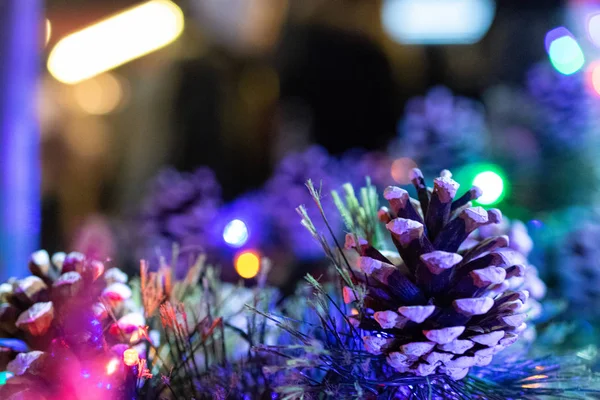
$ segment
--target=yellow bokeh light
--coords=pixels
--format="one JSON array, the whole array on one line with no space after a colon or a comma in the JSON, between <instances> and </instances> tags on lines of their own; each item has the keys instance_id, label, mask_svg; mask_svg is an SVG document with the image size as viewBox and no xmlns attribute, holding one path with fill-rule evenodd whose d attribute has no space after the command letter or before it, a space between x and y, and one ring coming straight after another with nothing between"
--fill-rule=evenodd
<instances>
[{"instance_id":1,"label":"yellow bokeh light","mask_svg":"<svg viewBox=\"0 0 600 400\"><path fill-rule=\"evenodd\" d=\"M124 364L128 366L133 366L138 364L139 360L139 355L136 349L131 348L124 351L123 356Z\"/></svg>"},{"instance_id":2,"label":"yellow bokeh light","mask_svg":"<svg viewBox=\"0 0 600 400\"><path fill-rule=\"evenodd\" d=\"M241 277L245 279L249 279L253 278L257 275L260 270L260 257L257 252L253 251L243 251L236 256L234 265L237 272Z\"/></svg>"},{"instance_id":3,"label":"yellow bokeh light","mask_svg":"<svg viewBox=\"0 0 600 400\"><path fill-rule=\"evenodd\" d=\"M127 10L69 35L59 41L50 53L48 61L48 69L55 78L63 83L72 84L82 81L141 57L167 45L180 36L184 26L184 17L180 7L168 0L152 0Z\"/></svg>"},{"instance_id":4,"label":"yellow bokeh light","mask_svg":"<svg viewBox=\"0 0 600 400\"><path fill-rule=\"evenodd\" d=\"M89 114L98 115L102 115L107 114L115 110L121 103L124 91L120 80L111 73L104 73L93 78L79 83L73 87L73 94L76 102L80 109Z\"/></svg>"}]
</instances>

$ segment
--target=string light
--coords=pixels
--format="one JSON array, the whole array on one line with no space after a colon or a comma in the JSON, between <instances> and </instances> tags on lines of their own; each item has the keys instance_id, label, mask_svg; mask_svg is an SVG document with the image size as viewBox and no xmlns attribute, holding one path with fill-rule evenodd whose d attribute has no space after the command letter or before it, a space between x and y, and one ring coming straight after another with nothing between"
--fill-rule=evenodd
<instances>
[{"instance_id":1,"label":"string light","mask_svg":"<svg viewBox=\"0 0 600 400\"><path fill-rule=\"evenodd\" d=\"M476 201L480 204L485 205L490 205L499 202L504 192L504 180L499 174L493 171L484 171L477 174L473 180L473 185L479 187L482 191L482 196Z\"/></svg>"},{"instance_id":2,"label":"string light","mask_svg":"<svg viewBox=\"0 0 600 400\"><path fill-rule=\"evenodd\" d=\"M551 63L556 70L562 74L566 75L570 75L580 70L583 66L585 62L583 51L570 31L563 27L559 27L550 31L546 34L545 43L546 48Z\"/></svg>"},{"instance_id":3,"label":"string light","mask_svg":"<svg viewBox=\"0 0 600 400\"><path fill-rule=\"evenodd\" d=\"M587 27L588 34L591 41L598 47L600 47L600 13L598 13L589 17Z\"/></svg>"},{"instance_id":4,"label":"string light","mask_svg":"<svg viewBox=\"0 0 600 400\"><path fill-rule=\"evenodd\" d=\"M241 277L245 279L249 279L253 278L257 275L260 270L260 256L258 252L252 250L248 250L240 253L236 255L234 264L237 272Z\"/></svg>"},{"instance_id":5,"label":"string light","mask_svg":"<svg viewBox=\"0 0 600 400\"><path fill-rule=\"evenodd\" d=\"M129 366L133 366L138 364L139 360L139 355L136 349L131 348L124 351L123 356L123 360L125 365Z\"/></svg>"},{"instance_id":6,"label":"string light","mask_svg":"<svg viewBox=\"0 0 600 400\"><path fill-rule=\"evenodd\" d=\"M592 63L588 66L587 73L590 91L591 90L595 96L600 96L600 62L596 61L597 62Z\"/></svg>"},{"instance_id":7,"label":"string light","mask_svg":"<svg viewBox=\"0 0 600 400\"><path fill-rule=\"evenodd\" d=\"M239 219L234 219L227 224L224 229L223 234L223 238L225 242L233 247L240 247L244 245L247 241L249 237L249 232L247 226L245 222Z\"/></svg>"},{"instance_id":8,"label":"string light","mask_svg":"<svg viewBox=\"0 0 600 400\"><path fill-rule=\"evenodd\" d=\"M391 168L391 175L395 182L404 185L411 183L410 176L410 171L418 165L411 159L406 157L402 157L393 161Z\"/></svg>"},{"instance_id":9,"label":"string light","mask_svg":"<svg viewBox=\"0 0 600 400\"><path fill-rule=\"evenodd\" d=\"M167 0L152 0L127 10L69 35L59 41L50 53L48 61L48 70L58 80L64 83L73 84L92 77L150 53L171 43L182 33L184 26L184 18L181 10L174 2Z\"/></svg>"},{"instance_id":10,"label":"string light","mask_svg":"<svg viewBox=\"0 0 600 400\"><path fill-rule=\"evenodd\" d=\"M119 360L120 359L114 358L107 363L106 370L107 375L111 375L115 373L120 363Z\"/></svg>"},{"instance_id":11,"label":"string light","mask_svg":"<svg viewBox=\"0 0 600 400\"><path fill-rule=\"evenodd\" d=\"M13 374L7 371L3 371L1 372L0 373L0 385L5 385L8 379L12 377L13 375Z\"/></svg>"}]
</instances>

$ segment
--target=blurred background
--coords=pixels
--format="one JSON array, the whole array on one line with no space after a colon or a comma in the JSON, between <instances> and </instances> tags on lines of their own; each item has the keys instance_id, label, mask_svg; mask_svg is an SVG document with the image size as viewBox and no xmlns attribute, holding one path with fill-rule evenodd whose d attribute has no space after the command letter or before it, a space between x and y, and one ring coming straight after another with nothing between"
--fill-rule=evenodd
<instances>
[{"instance_id":1,"label":"blurred background","mask_svg":"<svg viewBox=\"0 0 600 400\"><path fill-rule=\"evenodd\" d=\"M33 191L14 207L40 207L27 225L36 239L30 243L51 251L80 249L136 270L138 257L168 256L171 243L212 254L227 275L253 278L256 258L263 254L275 259L274 281L282 286L318 266L301 240L311 241L299 225L294 206L310 202L302 185L307 178L323 182L324 189L333 189L347 181L360 185L368 174L381 191L387 184L408 184L408 170L418 165L431 180L444 168L451 168L466 191L473 182L485 190L480 205L498 206L511 218L522 219L540 245L536 260L543 275L546 263L557 258L545 250L572 232L581 220L593 221L594 209L597 198L600 71L600 4L594 1L440 0L151 0L49 0L35 10L24 10L37 18L37 91L28 92L38 120L40 161L40 196ZM4 250L0 262L4 276L18 274L23 268ZM35 159L2 158L4 172L22 168ZM11 229L5 212L4 247L8 246ZM3 132L6 153L15 132ZM4 8L5 18L24 18ZM235 264L240 260L248 262L250 273ZM16 199L6 185L2 197ZM35 166L32 179L22 180L35 187ZM6 82L12 79L8 69L2 73ZM550 282L559 274L548 272Z\"/></svg>"}]
</instances>

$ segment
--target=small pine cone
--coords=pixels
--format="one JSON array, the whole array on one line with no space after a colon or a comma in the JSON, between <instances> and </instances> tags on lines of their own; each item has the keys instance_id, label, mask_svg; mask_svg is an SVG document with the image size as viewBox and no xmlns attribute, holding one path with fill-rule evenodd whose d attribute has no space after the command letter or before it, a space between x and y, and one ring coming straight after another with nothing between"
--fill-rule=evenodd
<instances>
[{"instance_id":1,"label":"small pine cone","mask_svg":"<svg viewBox=\"0 0 600 400\"><path fill-rule=\"evenodd\" d=\"M521 311L528 298L527 292L510 290L509 279L525 274L525 266L514 263L502 250L508 245L508 238L504 236L489 237L466 251L458 250L471 233L483 226L502 221L501 213L498 209L485 210L481 207L470 207L470 202L482 193L476 187L455 200L458 183L451 179L450 171L444 171L434 182L433 190L427 188L421 170L414 169L410 177L417 190L421 209L413 205L407 191L397 187L388 187L383 194L389 203L387 228L402 260L401 264L396 264L363 240L348 239L346 243L359 252L358 266L362 273L355 274L356 283L364 285L366 290L358 320L358 326L366 333L363 338L365 347L370 353L384 355L390 365L400 372L418 375L445 374L454 379L462 379L472 366L483 366L490 363L493 355L516 341L520 332L526 328L526 315ZM346 295L346 300L352 301L354 296Z\"/></svg>"},{"instance_id":2,"label":"small pine cone","mask_svg":"<svg viewBox=\"0 0 600 400\"><path fill-rule=\"evenodd\" d=\"M483 105L475 100L455 95L447 88L440 85L431 89L423 96L413 98L408 101L403 117L398 126L398 139L392 141L389 151L394 157L407 157L413 160L418 165L428 168L431 172L438 171L442 168L453 168L477 161L481 159L489 137L489 130L486 123L486 117Z\"/></svg>"},{"instance_id":3,"label":"small pine cone","mask_svg":"<svg viewBox=\"0 0 600 400\"><path fill-rule=\"evenodd\" d=\"M169 261L172 256L172 244L177 244L182 252L198 252L205 249L211 245L211 238L210 229L218 212L221 201L221 188L212 170L203 166L192 172L180 172L170 168L160 171L152 183L146 196L135 230L137 253L140 258L146 259L150 258L151 264L159 264L152 257L158 253Z\"/></svg>"},{"instance_id":4,"label":"small pine cone","mask_svg":"<svg viewBox=\"0 0 600 400\"><path fill-rule=\"evenodd\" d=\"M548 250L552 255L551 260L553 261L552 270L559 282L558 289L561 295L568 301L570 312L574 315L588 319L598 319L600 314L600 219L597 212L581 213L583 212L571 211L576 214L575 218L579 217L576 223L569 224L570 230L559 236L556 241L552 242ZM569 221L570 219L563 217L562 219Z\"/></svg>"},{"instance_id":5,"label":"small pine cone","mask_svg":"<svg viewBox=\"0 0 600 400\"><path fill-rule=\"evenodd\" d=\"M53 339L60 335L61 341L72 346L84 342L88 348L103 348L103 328L99 319L94 315L94 307L100 299L109 282L113 282L110 286L125 285L122 281L127 279L123 273L115 268L107 270L111 273L104 277L104 266L101 262L87 258L81 253L57 253L51 259L47 252L42 250L33 253L28 267L33 275L0 286L0 337L14 340L3 341L0 352L10 353L12 357L29 349L46 351ZM132 294L128 286L127 288L119 292ZM118 302L111 297L113 304Z\"/></svg>"}]
</instances>

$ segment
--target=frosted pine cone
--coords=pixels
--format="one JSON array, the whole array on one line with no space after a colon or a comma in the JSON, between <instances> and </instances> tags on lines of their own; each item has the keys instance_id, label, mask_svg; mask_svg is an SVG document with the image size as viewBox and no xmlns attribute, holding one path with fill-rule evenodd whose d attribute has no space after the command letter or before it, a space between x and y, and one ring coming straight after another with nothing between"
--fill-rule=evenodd
<instances>
[{"instance_id":1,"label":"frosted pine cone","mask_svg":"<svg viewBox=\"0 0 600 400\"><path fill-rule=\"evenodd\" d=\"M501 223L483 226L473 233L464 243L466 246L460 247L465 249L474 246L481 241L495 236L506 235L509 239L509 244L507 248L499 249L496 251L502 251L513 263L526 266L525 276L519 277L513 277L508 280L510 284L509 289L514 290L527 290L529 294L529 300L527 303L527 313L528 319L535 319L542 313L542 307L540 302L546 295L546 286L539 276L538 269L528 261L528 257L533 248L533 241L529 235L526 225L520 221L516 220L510 221L504 217Z\"/></svg>"},{"instance_id":2,"label":"frosted pine cone","mask_svg":"<svg viewBox=\"0 0 600 400\"><path fill-rule=\"evenodd\" d=\"M559 240L560 245L551 245L552 250L556 252L553 265L553 271L559 283L559 289L563 297L567 299L572 313L583 317L596 319L600 317L599 307L600 301L600 225L598 215L594 213L586 213L586 218L582 224L578 219L576 225L571 225L577 228L565 233Z\"/></svg>"},{"instance_id":3,"label":"frosted pine cone","mask_svg":"<svg viewBox=\"0 0 600 400\"><path fill-rule=\"evenodd\" d=\"M393 157L409 157L427 171L440 171L442 167L451 168L477 161L481 158L489 136L488 128L485 121L485 113L482 104L470 99L454 95L448 88L440 86L433 88L424 96L411 99L407 104L405 114L398 127L398 140L392 143L390 150Z\"/></svg>"},{"instance_id":4,"label":"frosted pine cone","mask_svg":"<svg viewBox=\"0 0 600 400\"><path fill-rule=\"evenodd\" d=\"M538 118L537 130L547 145L561 149L564 145L568 148L580 148L594 135L599 132L594 132L594 122L598 116L598 108L595 102L587 92L584 77L580 72L570 75L564 75L558 72L546 61L535 65L528 71L527 82L527 89L537 108Z\"/></svg>"},{"instance_id":5,"label":"frosted pine cone","mask_svg":"<svg viewBox=\"0 0 600 400\"><path fill-rule=\"evenodd\" d=\"M127 279L126 275L116 268L106 270L102 262L86 258L83 254L74 252L69 254L57 253L50 259L48 253L42 250L32 255L29 267L33 275L0 285L0 338L17 340L0 341L0 348L5 356L1 363L5 363L17 353L33 350L48 351L57 338L72 351L86 353L101 349L106 344L102 325L96 311L101 300L116 305L128 299L131 295L131 291L124 283Z\"/></svg>"},{"instance_id":6,"label":"frosted pine cone","mask_svg":"<svg viewBox=\"0 0 600 400\"><path fill-rule=\"evenodd\" d=\"M420 170L414 169L411 178L418 192L419 204L411 199L407 191L397 187L388 187L383 194L391 208L379 214L384 221L402 260L396 264L364 240L358 244L352 235L347 236L347 247L354 247L360 255L358 263L363 274L355 274L355 280L365 286L364 298L348 287L344 291L345 302L359 301L361 313L354 317L357 326L367 333L363 337L365 347L370 353L385 355L389 364L400 372L424 376L432 374L445 374L454 379L463 379L472 366L483 366L490 363L493 355L516 341L520 332L526 328L526 315L521 311L528 298L528 292L510 290L509 279L525 275L525 267L518 264L514 265L501 249L508 245L508 238L504 236L489 237L467 251L458 251L461 245L473 231L485 225L502 222L501 212L495 208L487 211L480 207L470 207L470 201L480 196L480 189L474 188L455 200L458 185L446 170L434 182L433 191L427 188Z\"/></svg>"},{"instance_id":7,"label":"frosted pine cone","mask_svg":"<svg viewBox=\"0 0 600 400\"><path fill-rule=\"evenodd\" d=\"M341 185L344 181L339 172L339 164L335 158L329 155L325 149L317 146L313 146L302 152L291 153L279 163L273 175L265 185L263 207L268 210L271 217L269 223L273 232L274 239L280 241L283 246L291 250L298 258L313 259L322 257L322 251L319 245L302 230L298 229L295 208L298 204L305 204L309 207L314 207L312 199L306 189L306 180L313 176L317 176L321 179L317 183L317 187L321 186L323 193L327 193L333 188ZM329 222L333 224L335 232L342 228L342 221L336 217L335 213L331 212L334 218ZM330 212L335 209L330 202Z\"/></svg>"},{"instance_id":8,"label":"frosted pine cone","mask_svg":"<svg viewBox=\"0 0 600 400\"><path fill-rule=\"evenodd\" d=\"M143 206L137 233L140 240L138 247L138 257L143 258L148 258L158 253L170 260L172 244L178 244L182 251L193 250L202 253L210 243L210 226L217 214L221 200L220 195L220 187L212 171L207 168L200 168L192 173L184 173L171 169L166 169L160 172L153 183Z\"/></svg>"}]
</instances>

